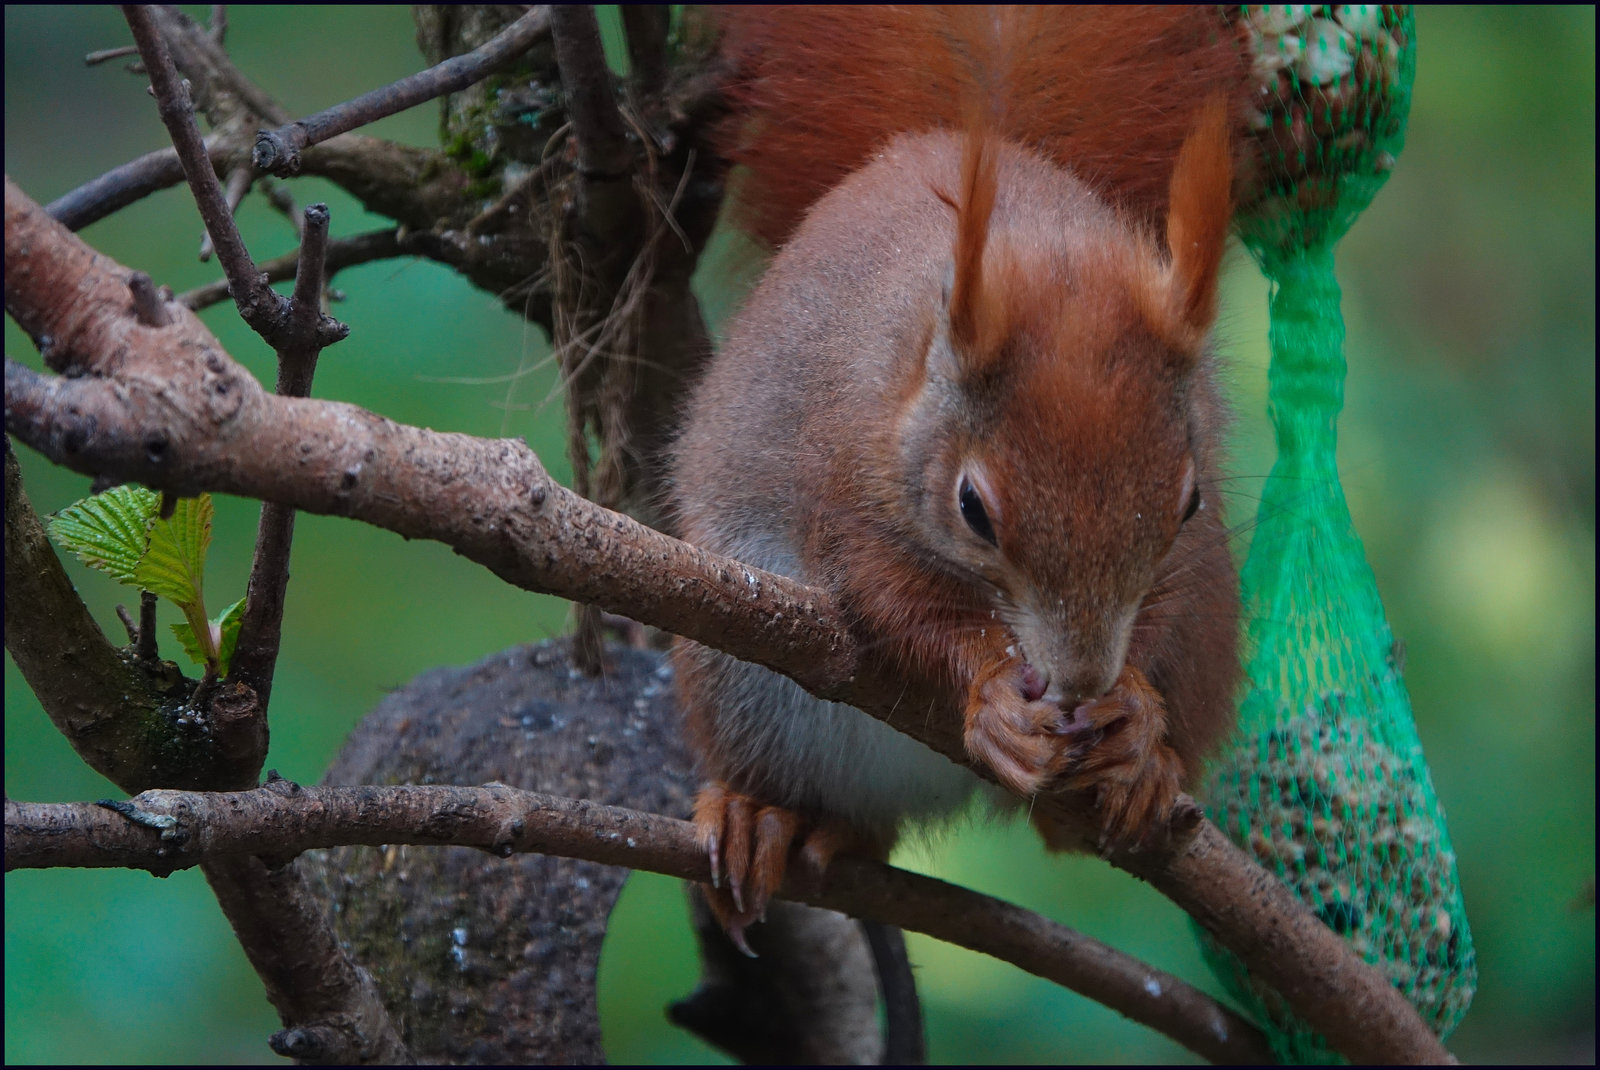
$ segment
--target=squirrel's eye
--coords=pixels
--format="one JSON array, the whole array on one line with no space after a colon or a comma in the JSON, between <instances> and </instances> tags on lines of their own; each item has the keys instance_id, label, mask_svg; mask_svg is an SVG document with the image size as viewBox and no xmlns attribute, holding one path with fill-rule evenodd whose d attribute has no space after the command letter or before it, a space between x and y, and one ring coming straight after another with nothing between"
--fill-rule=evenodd
<instances>
[{"instance_id":1,"label":"squirrel's eye","mask_svg":"<svg viewBox=\"0 0 1600 1070\"><path fill-rule=\"evenodd\" d=\"M1181 510L1180 527L1193 517L1203 505L1193 457L1184 459L1181 470L1179 500Z\"/></svg>"},{"instance_id":2,"label":"squirrel's eye","mask_svg":"<svg viewBox=\"0 0 1600 1070\"><path fill-rule=\"evenodd\" d=\"M1198 487L1196 487L1191 494L1187 503L1181 522L1186 522L1196 514L1202 505L1201 495Z\"/></svg>"},{"instance_id":3,"label":"squirrel's eye","mask_svg":"<svg viewBox=\"0 0 1600 1070\"><path fill-rule=\"evenodd\" d=\"M962 517L973 532L992 545L997 546L997 539L981 497L968 479L963 475L958 490L958 504Z\"/></svg>"}]
</instances>

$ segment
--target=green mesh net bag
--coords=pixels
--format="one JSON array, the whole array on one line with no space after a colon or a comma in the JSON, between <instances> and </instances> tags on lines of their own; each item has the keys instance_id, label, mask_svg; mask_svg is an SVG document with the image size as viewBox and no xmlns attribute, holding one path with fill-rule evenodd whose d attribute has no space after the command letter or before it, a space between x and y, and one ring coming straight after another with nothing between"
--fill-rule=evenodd
<instances>
[{"instance_id":1,"label":"green mesh net bag","mask_svg":"<svg viewBox=\"0 0 1600 1070\"><path fill-rule=\"evenodd\" d=\"M1260 108L1252 120L1251 157L1239 233L1271 282L1269 406L1279 453L1266 483L1250 552L1242 573L1250 653L1238 735L1211 767L1203 792L1213 820L1387 976L1441 1037L1460 1021L1475 989L1476 967L1450 842L1419 742L1394 641L1339 483L1335 460L1336 426L1346 369L1333 247L1384 182L1402 145L1415 57L1413 20L1409 7L1350 5L1231 7L1228 16L1253 52ZM1338 1060L1274 991L1254 981L1232 956L1204 939L1208 958L1224 982L1267 1029L1279 1057L1294 1063Z\"/></svg>"}]
</instances>

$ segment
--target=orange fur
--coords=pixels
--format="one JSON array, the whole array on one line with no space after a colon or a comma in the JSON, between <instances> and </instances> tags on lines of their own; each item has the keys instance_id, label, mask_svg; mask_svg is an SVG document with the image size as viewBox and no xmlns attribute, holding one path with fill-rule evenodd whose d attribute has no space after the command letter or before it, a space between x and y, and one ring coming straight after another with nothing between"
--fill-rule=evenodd
<instances>
[{"instance_id":1,"label":"orange fur","mask_svg":"<svg viewBox=\"0 0 1600 1070\"><path fill-rule=\"evenodd\" d=\"M1167 236L1180 295L1176 314L1198 335L1204 335L1214 317L1220 260L1233 212L1218 212L1219 203L1226 204L1233 173L1225 98L1214 94L1203 106L1192 135L1183 143L1172 175Z\"/></svg>"},{"instance_id":2,"label":"orange fur","mask_svg":"<svg viewBox=\"0 0 1600 1070\"><path fill-rule=\"evenodd\" d=\"M673 466L683 537L710 549L826 587L888 662L947 697L970 754L1021 797L1060 783L1095 793L1105 836L1133 841L1164 821L1180 784L1232 722L1238 596L1217 500L1222 413L1206 348L1230 214L1231 126L1248 64L1214 8L807 8L739 10L726 16L727 46L744 75L734 157L747 168L742 203L755 233L778 246L771 264L694 393ZM690 739L712 784L696 811L706 842L719 844L732 890L716 902L730 930L741 932L777 884L801 829L848 828L841 842L886 849L903 825L956 813L973 778L862 714L809 697L786 679L685 642L675 654Z\"/></svg>"},{"instance_id":3,"label":"orange fur","mask_svg":"<svg viewBox=\"0 0 1600 1070\"><path fill-rule=\"evenodd\" d=\"M829 6L729 8L724 12L725 50L739 71L735 122L728 135L729 155L747 170L739 194L744 224L772 246L785 242L808 207L899 133L966 127L975 118L1008 140L1034 148L1074 172L1104 197L1152 226L1164 220L1174 162L1195 121L1195 103L1218 94L1234 118L1243 115L1249 92L1249 58L1214 6L1199 6L1060 7Z\"/></svg>"},{"instance_id":4,"label":"orange fur","mask_svg":"<svg viewBox=\"0 0 1600 1070\"><path fill-rule=\"evenodd\" d=\"M1000 342L999 331L1003 326L998 321L991 294L985 292L983 260L997 190L995 148L985 130L976 129L967 137L962 168L962 197L957 209L957 231L952 270L953 277L948 313L951 336L962 356L975 365L993 356Z\"/></svg>"}]
</instances>

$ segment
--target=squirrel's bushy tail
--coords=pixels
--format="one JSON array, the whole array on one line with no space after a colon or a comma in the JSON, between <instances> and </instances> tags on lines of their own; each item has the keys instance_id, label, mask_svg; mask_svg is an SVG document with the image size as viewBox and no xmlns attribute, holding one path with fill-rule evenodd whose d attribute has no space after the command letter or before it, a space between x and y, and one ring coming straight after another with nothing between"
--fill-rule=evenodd
<instances>
[{"instance_id":1,"label":"squirrel's bushy tail","mask_svg":"<svg viewBox=\"0 0 1600 1070\"><path fill-rule=\"evenodd\" d=\"M746 170L737 191L744 227L772 246L784 242L811 204L900 132L977 127L1046 153L1138 218L1159 226L1164 219L1173 164L1203 101L1222 93L1239 116L1248 100L1249 53L1215 6L1198 5L1102 7L821 6L732 8L724 10L724 49L737 69L736 116L729 134L729 156Z\"/></svg>"}]
</instances>

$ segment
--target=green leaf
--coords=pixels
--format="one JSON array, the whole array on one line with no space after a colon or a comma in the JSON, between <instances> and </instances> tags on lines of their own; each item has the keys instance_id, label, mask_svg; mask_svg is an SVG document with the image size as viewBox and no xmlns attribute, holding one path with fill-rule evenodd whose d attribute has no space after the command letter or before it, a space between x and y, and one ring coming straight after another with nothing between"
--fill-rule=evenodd
<instances>
[{"instance_id":1,"label":"green leaf","mask_svg":"<svg viewBox=\"0 0 1600 1070\"><path fill-rule=\"evenodd\" d=\"M241 597L223 612L217 622L220 633L218 674L226 676L230 669L231 663L241 626L246 598Z\"/></svg>"},{"instance_id":2,"label":"green leaf","mask_svg":"<svg viewBox=\"0 0 1600 1070\"><path fill-rule=\"evenodd\" d=\"M59 546L73 553L86 565L107 573L123 583L138 586L137 573L149 541L149 531L159 512L160 495L140 486L123 485L74 503L60 510L48 525L49 534Z\"/></svg>"},{"instance_id":3,"label":"green leaf","mask_svg":"<svg viewBox=\"0 0 1600 1070\"><path fill-rule=\"evenodd\" d=\"M245 599L241 598L230 606L218 617L207 622L212 637L218 642L218 656L217 675L224 675L228 672L242 622ZM202 665L207 663L206 649L188 620L172 624L171 628L191 660Z\"/></svg>"},{"instance_id":4,"label":"green leaf","mask_svg":"<svg viewBox=\"0 0 1600 1070\"><path fill-rule=\"evenodd\" d=\"M206 655L192 626L186 621L170 624L171 629L178 639L188 657L197 664L205 665L207 661Z\"/></svg>"},{"instance_id":5,"label":"green leaf","mask_svg":"<svg viewBox=\"0 0 1600 1070\"><path fill-rule=\"evenodd\" d=\"M181 607L201 605L205 554L210 542L214 508L209 493L195 498L178 499L172 516L165 520L157 518L150 528L148 549L138 565L134 579L139 586L172 600Z\"/></svg>"}]
</instances>

